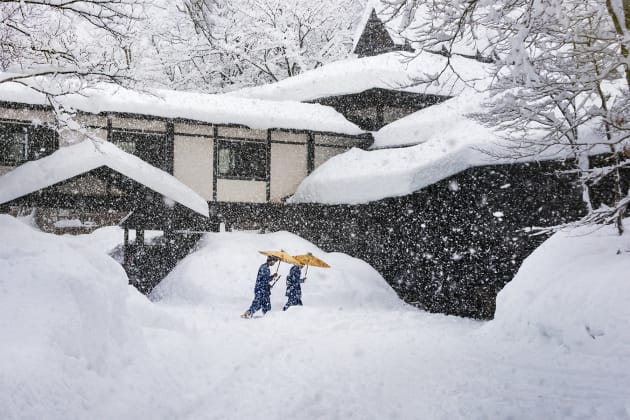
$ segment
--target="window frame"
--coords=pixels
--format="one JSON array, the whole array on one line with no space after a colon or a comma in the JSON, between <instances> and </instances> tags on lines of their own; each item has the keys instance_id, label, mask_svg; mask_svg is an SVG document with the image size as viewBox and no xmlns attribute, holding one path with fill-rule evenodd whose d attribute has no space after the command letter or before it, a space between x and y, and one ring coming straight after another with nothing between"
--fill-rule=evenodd
<instances>
[{"instance_id":1,"label":"window frame","mask_svg":"<svg viewBox=\"0 0 630 420\"><path fill-rule=\"evenodd\" d=\"M216 138L216 166L215 171L217 179L237 180L248 181L257 181L266 182L269 174L269 165L267 157L268 149L267 142L263 140L231 138ZM230 173L221 172L223 150L229 150L236 159L230 166L232 166ZM256 167L250 166L251 172L247 173L246 170L247 160L241 159L245 155L249 155L255 158ZM250 149L247 153L242 149Z\"/></svg>"},{"instance_id":2,"label":"window frame","mask_svg":"<svg viewBox=\"0 0 630 420\"><path fill-rule=\"evenodd\" d=\"M109 141L123 151L139 158L145 162L155 167L168 173L168 168L170 167L169 156L167 148L167 132L146 131L112 128ZM158 161L149 161L150 156L143 154L148 151L147 144L150 144L157 149ZM133 145L133 151L128 147Z\"/></svg>"},{"instance_id":3,"label":"window frame","mask_svg":"<svg viewBox=\"0 0 630 420\"><path fill-rule=\"evenodd\" d=\"M9 158L8 148L6 147L9 143L0 136L0 166L17 166L30 161L34 161L54 153L59 147L59 136L57 131L45 125L37 125L30 122L0 120L0 132L5 133L9 131L14 135L21 131L23 135L22 141L15 142L15 136L12 145L21 144L20 158Z\"/></svg>"}]
</instances>

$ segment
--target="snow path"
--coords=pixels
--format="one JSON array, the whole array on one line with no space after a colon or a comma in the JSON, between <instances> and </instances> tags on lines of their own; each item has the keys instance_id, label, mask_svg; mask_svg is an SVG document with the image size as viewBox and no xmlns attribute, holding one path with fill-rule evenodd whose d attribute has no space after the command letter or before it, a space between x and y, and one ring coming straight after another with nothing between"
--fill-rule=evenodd
<instances>
[{"instance_id":1,"label":"snow path","mask_svg":"<svg viewBox=\"0 0 630 420\"><path fill-rule=\"evenodd\" d=\"M159 366L167 380L149 395L136 395L134 405L140 418L224 419L257 418L357 419L398 418L464 419L499 418L627 418L627 391L630 380L622 365L603 357L579 355L542 343L523 346L522 342L498 343L485 339L477 333L484 323L428 314L413 310L333 313L306 307L284 313L269 313L264 318L240 320L237 310L227 313L181 307L161 307L162 311L178 319L184 329L144 329L152 358L151 367ZM155 372L132 371L129 378L153 376ZM123 412L110 414L125 416L130 407L124 407Z\"/></svg>"}]
</instances>

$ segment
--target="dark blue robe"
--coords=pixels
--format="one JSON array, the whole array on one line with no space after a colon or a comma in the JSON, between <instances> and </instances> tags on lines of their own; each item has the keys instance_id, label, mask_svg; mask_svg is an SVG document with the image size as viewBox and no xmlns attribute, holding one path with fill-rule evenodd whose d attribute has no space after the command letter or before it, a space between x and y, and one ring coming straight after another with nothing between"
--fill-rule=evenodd
<instances>
[{"instance_id":1,"label":"dark blue robe","mask_svg":"<svg viewBox=\"0 0 630 420\"><path fill-rule=\"evenodd\" d=\"M263 314L271 310L270 295L270 286L271 276L269 266L266 262L259 267L254 290L254 299L248 311L252 316L257 310L262 309Z\"/></svg>"},{"instance_id":2,"label":"dark blue robe","mask_svg":"<svg viewBox=\"0 0 630 420\"><path fill-rule=\"evenodd\" d=\"M298 305L302 306L301 295L301 284L305 281L300 278L301 274L301 269L297 266L293 266L287 276L286 281L286 291L285 295L289 298L283 309L284 310L288 309L291 306Z\"/></svg>"}]
</instances>

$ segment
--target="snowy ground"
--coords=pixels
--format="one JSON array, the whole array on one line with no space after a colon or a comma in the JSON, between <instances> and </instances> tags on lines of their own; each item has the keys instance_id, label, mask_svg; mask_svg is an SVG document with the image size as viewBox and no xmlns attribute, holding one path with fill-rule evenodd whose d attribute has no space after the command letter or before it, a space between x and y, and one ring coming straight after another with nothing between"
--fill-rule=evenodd
<instances>
[{"instance_id":1,"label":"snowy ground","mask_svg":"<svg viewBox=\"0 0 630 420\"><path fill-rule=\"evenodd\" d=\"M227 233L207 235L200 249L183 261L156 291L153 303L128 286L124 271L107 254L122 237L115 227L81 237L59 237L42 233L11 217L0 216L0 395L0 418L5 419L176 419L384 419L630 419L630 252L630 239L616 237L613 229L603 229L585 237L579 232L556 235L527 259L516 278L500 293L496 320L483 322L426 313L402 304L377 272L367 264L343 254L323 252L302 239L285 232L265 235ZM273 290L272 313L248 321L238 318L251 302L255 272L264 259L255 251L282 247L292 253L314 252L334 266L329 270L311 268L303 289L305 306L282 312L284 289L280 283ZM279 272L286 274L289 267L283 263Z\"/></svg>"}]
</instances>

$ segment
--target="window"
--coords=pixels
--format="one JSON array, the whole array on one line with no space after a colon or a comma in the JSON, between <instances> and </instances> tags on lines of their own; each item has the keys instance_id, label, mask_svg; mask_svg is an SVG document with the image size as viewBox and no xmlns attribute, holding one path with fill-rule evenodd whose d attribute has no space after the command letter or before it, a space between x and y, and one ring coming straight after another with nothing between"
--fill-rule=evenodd
<instances>
[{"instance_id":1,"label":"window","mask_svg":"<svg viewBox=\"0 0 630 420\"><path fill-rule=\"evenodd\" d=\"M266 147L266 143L250 141L230 140L218 140L217 172L219 177L223 178L255 180L266 181L267 168Z\"/></svg>"},{"instance_id":2,"label":"window","mask_svg":"<svg viewBox=\"0 0 630 420\"><path fill-rule=\"evenodd\" d=\"M112 142L123 151L137 156L153 166L168 172L169 168L166 150L166 135L162 134L116 131L112 131Z\"/></svg>"},{"instance_id":3,"label":"window","mask_svg":"<svg viewBox=\"0 0 630 420\"><path fill-rule=\"evenodd\" d=\"M6 123L0 123L0 164L12 166L20 164L28 160L35 160L48 155L55 151L58 147L58 137L56 131L45 127L26 124Z\"/></svg>"}]
</instances>

